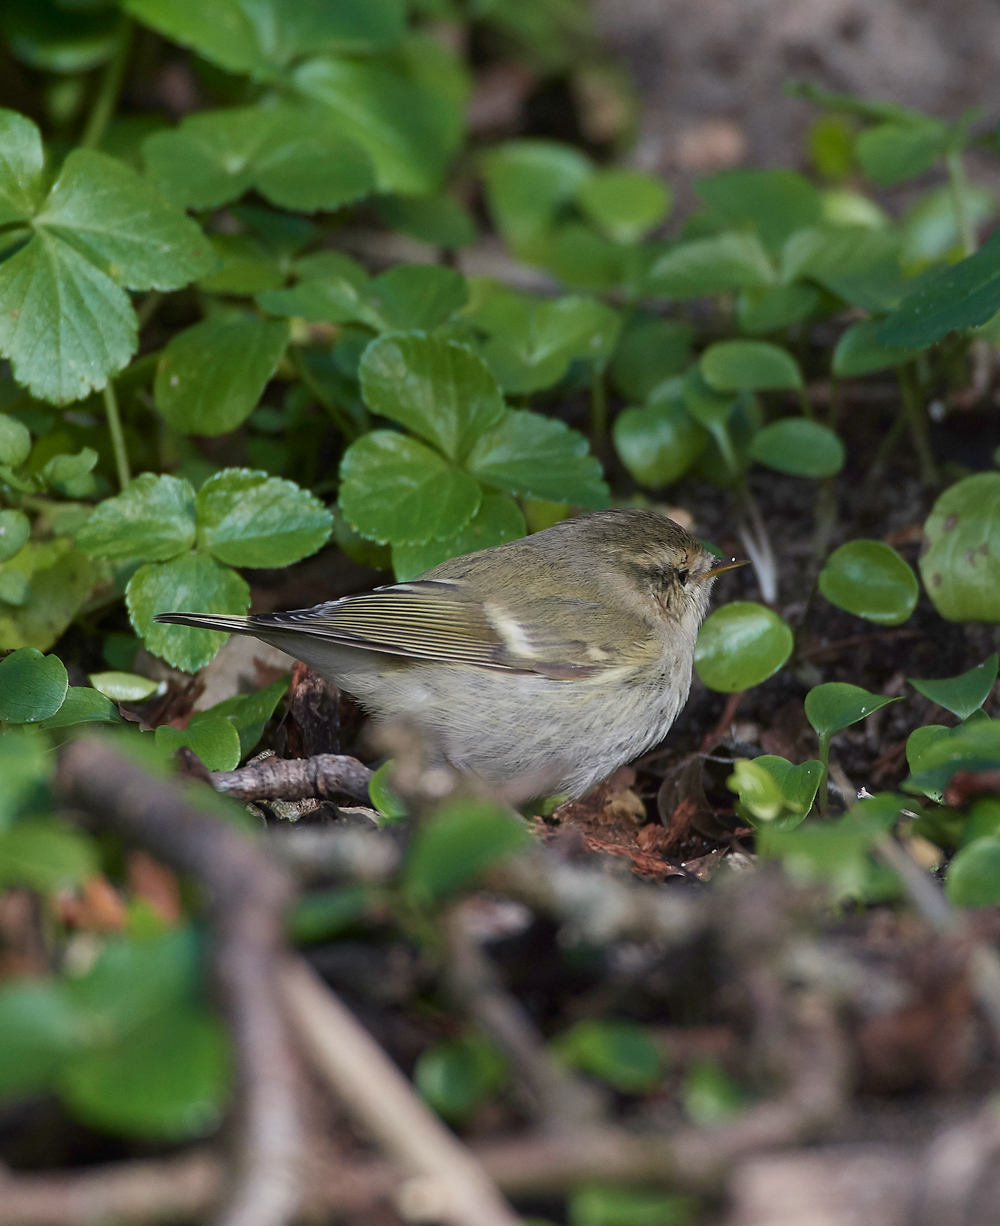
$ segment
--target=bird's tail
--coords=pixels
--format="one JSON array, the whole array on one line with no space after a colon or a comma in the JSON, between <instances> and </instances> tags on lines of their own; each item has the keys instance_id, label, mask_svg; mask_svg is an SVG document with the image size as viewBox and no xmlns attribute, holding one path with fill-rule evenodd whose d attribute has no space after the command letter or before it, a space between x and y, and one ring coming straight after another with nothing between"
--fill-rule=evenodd
<instances>
[{"instance_id":1,"label":"bird's tail","mask_svg":"<svg viewBox=\"0 0 1000 1226\"><path fill-rule=\"evenodd\" d=\"M158 614L153 618L155 622L240 634L255 634L256 630L249 617L219 614L205 614L189 612L170 612Z\"/></svg>"}]
</instances>

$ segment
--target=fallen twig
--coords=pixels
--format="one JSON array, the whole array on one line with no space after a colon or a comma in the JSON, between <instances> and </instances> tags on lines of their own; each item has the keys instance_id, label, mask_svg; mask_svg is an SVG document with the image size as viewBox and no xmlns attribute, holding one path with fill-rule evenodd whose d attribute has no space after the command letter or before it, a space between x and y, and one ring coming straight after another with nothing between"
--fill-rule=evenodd
<instances>
[{"instance_id":1,"label":"fallen twig","mask_svg":"<svg viewBox=\"0 0 1000 1226\"><path fill-rule=\"evenodd\" d=\"M215 816L198 811L173 785L153 778L97 737L80 737L63 751L55 782L67 801L85 810L96 824L118 830L128 841L138 843L179 871L193 874L208 890L209 919L214 939L214 968L235 1049L239 1103L235 1179L217 1219L219 1226L281 1226L295 1217L300 1201L299 1157L301 1133L296 1096L296 1067L286 1022L278 1004L275 969L282 942L282 917L293 891L286 873L249 840Z\"/></svg>"},{"instance_id":2,"label":"fallen twig","mask_svg":"<svg viewBox=\"0 0 1000 1226\"><path fill-rule=\"evenodd\" d=\"M302 960L289 961L282 973L282 989L290 1017L314 1066L352 1116L367 1128L410 1177L397 1189L396 1200L407 1220L438 1220L457 1226L513 1226L518 1220L474 1157L418 1098L411 1085L367 1031Z\"/></svg>"},{"instance_id":3,"label":"fallen twig","mask_svg":"<svg viewBox=\"0 0 1000 1226\"><path fill-rule=\"evenodd\" d=\"M221 793L243 800L265 800L270 799L297 800L314 798L333 799L347 795L357 799L368 800L368 784L373 772L356 759L345 755L321 754L307 759L289 759L269 758L237 770L210 772L209 777L213 787Z\"/></svg>"}]
</instances>

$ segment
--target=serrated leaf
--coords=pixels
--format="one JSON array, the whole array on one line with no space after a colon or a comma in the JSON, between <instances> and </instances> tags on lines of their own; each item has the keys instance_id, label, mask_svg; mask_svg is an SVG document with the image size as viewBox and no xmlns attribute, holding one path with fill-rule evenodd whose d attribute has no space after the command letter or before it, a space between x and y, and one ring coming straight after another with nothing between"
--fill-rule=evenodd
<instances>
[{"instance_id":1,"label":"serrated leaf","mask_svg":"<svg viewBox=\"0 0 1000 1226\"><path fill-rule=\"evenodd\" d=\"M93 568L88 558L73 548L71 541L63 536L44 542L29 542L17 555L4 564L4 576L21 575L29 585L27 597L19 607L0 608L0 650L32 647L44 651L49 649L63 633L87 597L95 577Z\"/></svg>"},{"instance_id":2,"label":"serrated leaf","mask_svg":"<svg viewBox=\"0 0 1000 1226\"><path fill-rule=\"evenodd\" d=\"M610 506L610 496L598 460L590 454L587 440L560 420L521 410L509 411L498 426L480 436L467 457L468 470L485 483L518 495L597 508Z\"/></svg>"},{"instance_id":3,"label":"serrated leaf","mask_svg":"<svg viewBox=\"0 0 1000 1226\"><path fill-rule=\"evenodd\" d=\"M726 232L718 235L679 244L657 259L647 272L646 285L650 292L682 298L689 298L754 287L765 287L776 283L776 273L765 249L756 235L743 232Z\"/></svg>"},{"instance_id":4,"label":"serrated leaf","mask_svg":"<svg viewBox=\"0 0 1000 1226\"><path fill-rule=\"evenodd\" d=\"M244 615L249 608L250 596L248 584L235 572L204 553L188 553L164 562L144 564L130 579L126 591L126 601L132 624L149 650L182 671L193 673L210 661L228 637L215 631L155 623L153 619L156 613L182 611Z\"/></svg>"},{"instance_id":5,"label":"serrated leaf","mask_svg":"<svg viewBox=\"0 0 1000 1226\"><path fill-rule=\"evenodd\" d=\"M952 621L979 621L993 623L1000 621L1000 472L982 472L956 482L937 499L925 524L925 534L929 547L920 559L919 568L926 589L939 613Z\"/></svg>"},{"instance_id":6,"label":"serrated leaf","mask_svg":"<svg viewBox=\"0 0 1000 1226\"><path fill-rule=\"evenodd\" d=\"M353 443L344 454L340 469L340 505L347 519L363 537L393 544L422 544L430 540L451 538L468 523L479 508L482 496L478 482L465 471L449 466L438 453L414 439L392 431L375 430Z\"/></svg>"},{"instance_id":7,"label":"serrated leaf","mask_svg":"<svg viewBox=\"0 0 1000 1226\"><path fill-rule=\"evenodd\" d=\"M122 493L101 502L77 534L77 546L83 553L96 558L119 559L140 558L155 561L167 560L190 549L195 540L195 492L186 480L168 475L145 473L133 479Z\"/></svg>"},{"instance_id":8,"label":"serrated leaf","mask_svg":"<svg viewBox=\"0 0 1000 1226\"><path fill-rule=\"evenodd\" d=\"M488 494L483 496L479 509L466 526L452 538L432 541L419 545L394 545L392 552L393 567L398 581L411 579L448 559L522 538L527 532L524 516L512 498L505 494Z\"/></svg>"},{"instance_id":9,"label":"serrated leaf","mask_svg":"<svg viewBox=\"0 0 1000 1226\"><path fill-rule=\"evenodd\" d=\"M364 298L368 318L362 318L362 322L371 322L379 331L400 330L430 330L445 322L468 301L468 288L464 277L457 270L437 265L399 264L369 282L365 289Z\"/></svg>"},{"instance_id":10,"label":"serrated leaf","mask_svg":"<svg viewBox=\"0 0 1000 1226\"><path fill-rule=\"evenodd\" d=\"M212 436L230 432L242 424L253 411L284 353L289 339L289 326L285 322L262 320L246 311L223 310L173 335L161 354L154 383L154 397L157 408L171 427L185 433Z\"/></svg>"},{"instance_id":11,"label":"serrated leaf","mask_svg":"<svg viewBox=\"0 0 1000 1226\"><path fill-rule=\"evenodd\" d=\"M992 690L998 674L998 655L994 652L981 664L955 677L940 679L908 679L910 684L920 693L962 720L966 719L975 711L980 709Z\"/></svg>"},{"instance_id":12,"label":"serrated leaf","mask_svg":"<svg viewBox=\"0 0 1000 1226\"><path fill-rule=\"evenodd\" d=\"M33 214L41 193L44 152L38 128L28 118L12 110L0 109L0 224L29 219Z\"/></svg>"},{"instance_id":13,"label":"serrated leaf","mask_svg":"<svg viewBox=\"0 0 1000 1226\"><path fill-rule=\"evenodd\" d=\"M65 699L68 686L68 678L65 666L56 655L45 656L35 648L25 647L13 652L0 661L0 721L21 724L37 722L55 714Z\"/></svg>"},{"instance_id":14,"label":"serrated leaf","mask_svg":"<svg viewBox=\"0 0 1000 1226\"><path fill-rule=\"evenodd\" d=\"M252 187L277 206L298 211L333 210L367 195L375 186L374 172L368 155L321 115L286 105L270 109L251 107L199 112L184 119L178 129L156 133L144 140L142 148L149 176L162 192L180 206L199 209L214 208L239 198Z\"/></svg>"},{"instance_id":15,"label":"serrated leaf","mask_svg":"<svg viewBox=\"0 0 1000 1226\"><path fill-rule=\"evenodd\" d=\"M331 513L315 496L290 481L243 469L225 469L211 477L203 484L196 498L197 533L198 547L211 553L219 560L233 566L250 567L280 567L289 565L317 551L329 537L332 525Z\"/></svg>"},{"instance_id":16,"label":"serrated leaf","mask_svg":"<svg viewBox=\"0 0 1000 1226\"><path fill-rule=\"evenodd\" d=\"M794 644L791 629L778 614L758 603L741 601L730 603L712 613L702 625L697 641L694 658L695 669L706 686L718 692L735 693L760 684L780 669L791 654Z\"/></svg>"},{"instance_id":17,"label":"serrated leaf","mask_svg":"<svg viewBox=\"0 0 1000 1226\"><path fill-rule=\"evenodd\" d=\"M818 578L819 589L826 598L839 607L881 625L899 625L908 619L917 603L919 591L916 575L906 561L891 547L880 541L858 539L846 543L831 554Z\"/></svg>"},{"instance_id":18,"label":"serrated leaf","mask_svg":"<svg viewBox=\"0 0 1000 1226\"><path fill-rule=\"evenodd\" d=\"M802 417L780 419L765 427L755 435L750 445L750 457L778 472L817 479L833 476L841 470L845 461L846 453L843 443L832 430L818 422Z\"/></svg>"},{"instance_id":19,"label":"serrated leaf","mask_svg":"<svg viewBox=\"0 0 1000 1226\"><path fill-rule=\"evenodd\" d=\"M497 382L481 358L459 343L418 334L389 334L373 342L365 351L359 369L362 393L371 411L401 423L453 459L462 459L479 437L502 420L505 409Z\"/></svg>"}]
</instances>

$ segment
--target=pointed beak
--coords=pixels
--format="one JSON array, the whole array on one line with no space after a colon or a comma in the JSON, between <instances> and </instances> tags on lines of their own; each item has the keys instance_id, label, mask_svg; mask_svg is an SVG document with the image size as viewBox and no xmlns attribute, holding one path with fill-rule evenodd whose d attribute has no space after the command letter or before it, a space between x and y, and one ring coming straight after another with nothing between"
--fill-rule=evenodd
<instances>
[{"instance_id":1,"label":"pointed beak","mask_svg":"<svg viewBox=\"0 0 1000 1226\"><path fill-rule=\"evenodd\" d=\"M698 577L700 581L708 578L717 576L725 572L739 568L750 563L748 559L741 560L731 559L727 562L721 563Z\"/></svg>"}]
</instances>

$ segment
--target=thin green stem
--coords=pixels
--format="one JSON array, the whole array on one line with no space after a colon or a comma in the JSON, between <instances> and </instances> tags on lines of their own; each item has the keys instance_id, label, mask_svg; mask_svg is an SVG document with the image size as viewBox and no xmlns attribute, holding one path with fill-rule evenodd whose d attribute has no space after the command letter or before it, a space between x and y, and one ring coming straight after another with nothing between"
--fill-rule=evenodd
<instances>
[{"instance_id":1,"label":"thin green stem","mask_svg":"<svg viewBox=\"0 0 1000 1226\"><path fill-rule=\"evenodd\" d=\"M608 421L607 402L607 392L603 371L595 369L591 377L590 392L590 417L591 439L595 454L602 458L606 450Z\"/></svg>"},{"instance_id":2,"label":"thin green stem","mask_svg":"<svg viewBox=\"0 0 1000 1226\"><path fill-rule=\"evenodd\" d=\"M836 375L831 374L829 387L828 426L836 432L839 420L841 403L841 384Z\"/></svg>"},{"instance_id":3,"label":"thin green stem","mask_svg":"<svg viewBox=\"0 0 1000 1226\"><path fill-rule=\"evenodd\" d=\"M808 419L813 420L815 415L813 407L805 388L799 388L799 396L800 402L804 416Z\"/></svg>"},{"instance_id":4,"label":"thin green stem","mask_svg":"<svg viewBox=\"0 0 1000 1226\"><path fill-rule=\"evenodd\" d=\"M974 223L968 207L968 186L962 153L959 149L945 155L945 161L955 218L961 244L965 257L975 253L977 243Z\"/></svg>"},{"instance_id":5,"label":"thin green stem","mask_svg":"<svg viewBox=\"0 0 1000 1226\"><path fill-rule=\"evenodd\" d=\"M131 471L124 436L118 403L113 384L110 379L103 392L107 421L113 448L118 479L120 488L124 489L131 481Z\"/></svg>"},{"instance_id":6,"label":"thin green stem","mask_svg":"<svg viewBox=\"0 0 1000 1226\"><path fill-rule=\"evenodd\" d=\"M940 477L929 439L926 411L914 371L909 366L897 367L897 376L904 408L912 439L919 461L921 479L923 483L932 486L940 485Z\"/></svg>"},{"instance_id":7,"label":"thin green stem","mask_svg":"<svg viewBox=\"0 0 1000 1226\"><path fill-rule=\"evenodd\" d=\"M95 149L99 147L103 139L105 131L117 104L128 63L132 43L133 25L131 20L125 19L115 52L105 67L95 101L80 141L80 148Z\"/></svg>"},{"instance_id":8,"label":"thin green stem","mask_svg":"<svg viewBox=\"0 0 1000 1226\"><path fill-rule=\"evenodd\" d=\"M829 761L831 733L820 733L819 738L819 759L822 765L822 771L816 799L820 814L825 818L829 815L828 779L829 775Z\"/></svg>"},{"instance_id":9,"label":"thin green stem","mask_svg":"<svg viewBox=\"0 0 1000 1226\"><path fill-rule=\"evenodd\" d=\"M155 289L147 292L137 305L136 309L139 331L143 330L154 316L165 296L163 292Z\"/></svg>"},{"instance_id":10,"label":"thin green stem","mask_svg":"<svg viewBox=\"0 0 1000 1226\"><path fill-rule=\"evenodd\" d=\"M288 356L297 375L313 394L319 403L327 412L348 443L355 441L362 432L344 413L309 370L302 357L301 351L291 345L288 350Z\"/></svg>"}]
</instances>

